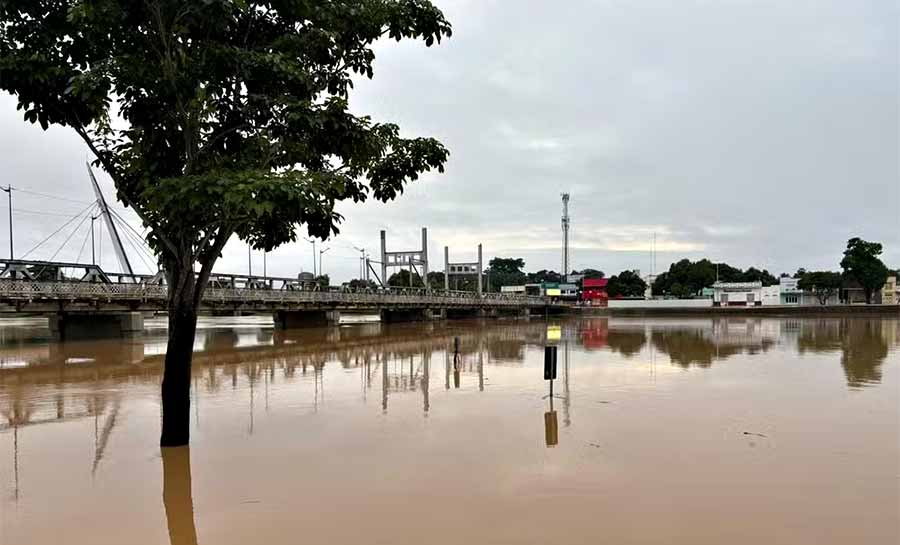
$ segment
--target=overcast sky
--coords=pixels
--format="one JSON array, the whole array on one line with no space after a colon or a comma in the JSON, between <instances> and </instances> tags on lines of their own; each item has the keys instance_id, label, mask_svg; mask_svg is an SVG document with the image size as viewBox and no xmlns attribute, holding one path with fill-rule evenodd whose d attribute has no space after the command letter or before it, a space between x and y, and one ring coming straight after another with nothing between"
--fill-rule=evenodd
<instances>
[{"instance_id":1,"label":"overcast sky","mask_svg":"<svg viewBox=\"0 0 900 545\"><path fill-rule=\"evenodd\" d=\"M476 244L483 242L486 256L524 257L527 269L560 269L560 192L571 192L572 268L593 267L613 274L627 268L650 272L650 241L656 232L657 272L681 257L719 259L744 268L752 265L778 273L803 267L836 269L847 239L856 236L884 243L887 266L900 267L900 73L898 30L900 14L896 0L766 1L737 0L653 1L437 0L454 27L453 38L431 49L418 42L378 44L374 79L360 81L350 101L354 112L398 123L407 136L437 136L452 151L445 173L424 176L394 203L339 206L348 219L324 256L325 271L338 281L358 276L358 246L377 254L380 228L388 231L388 250L416 249L422 226L428 226L432 270L443 270L443 245L451 247L451 261L474 261ZM93 199L83 163L88 152L69 129L46 130L24 123L12 97L0 94L0 184L50 194L85 204L14 191L15 247L19 258ZM57 259L90 261L87 222L63 246L67 229L27 257L48 260L61 245ZM289 276L312 268L312 247L305 243L280 248L267 256L268 274ZM216 270L245 273L247 269L247 246L233 240ZM5 202L0 223L0 255L6 255ZM105 241L103 268L118 269ZM254 273L262 273L262 256L254 256ZM97 173L111 198L109 178Z\"/></svg>"}]
</instances>

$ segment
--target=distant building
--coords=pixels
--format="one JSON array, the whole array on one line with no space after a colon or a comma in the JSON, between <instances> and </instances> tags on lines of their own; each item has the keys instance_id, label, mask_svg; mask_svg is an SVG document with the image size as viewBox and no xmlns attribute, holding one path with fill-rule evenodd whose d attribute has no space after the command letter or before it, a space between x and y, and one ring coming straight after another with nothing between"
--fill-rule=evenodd
<instances>
[{"instance_id":1,"label":"distant building","mask_svg":"<svg viewBox=\"0 0 900 545\"><path fill-rule=\"evenodd\" d=\"M578 297L578 287L576 284L566 283L562 283L558 285L560 293L560 298L568 300L576 300Z\"/></svg>"},{"instance_id":2,"label":"distant building","mask_svg":"<svg viewBox=\"0 0 900 545\"><path fill-rule=\"evenodd\" d=\"M774 285L772 286L763 286L761 291L762 297L762 305L768 306L771 305L781 305L781 285Z\"/></svg>"},{"instance_id":3,"label":"distant building","mask_svg":"<svg viewBox=\"0 0 900 545\"><path fill-rule=\"evenodd\" d=\"M845 303L852 304L866 304L865 292L861 284L852 278L846 278L841 289L842 299ZM889 287L890 277L883 287L878 289L872 294L871 302L874 304L881 304L883 301L883 288L886 287L893 290L893 297L896 298L896 278L893 285Z\"/></svg>"},{"instance_id":4,"label":"distant building","mask_svg":"<svg viewBox=\"0 0 900 545\"><path fill-rule=\"evenodd\" d=\"M653 297L652 288L653 284L655 281L658 275L654 274L649 274L641 278L646 283L647 287L645 290L644 295L645 299L650 299Z\"/></svg>"},{"instance_id":5,"label":"distant building","mask_svg":"<svg viewBox=\"0 0 900 545\"><path fill-rule=\"evenodd\" d=\"M897 291L897 277L891 274L887 279L881 290L882 304L896 304L900 303L900 295Z\"/></svg>"},{"instance_id":6,"label":"distant building","mask_svg":"<svg viewBox=\"0 0 900 545\"><path fill-rule=\"evenodd\" d=\"M522 285L516 286L501 286L500 290L501 293L522 294L524 295L526 292L526 286Z\"/></svg>"},{"instance_id":7,"label":"distant building","mask_svg":"<svg viewBox=\"0 0 900 545\"><path fill-rule=\"evenodd\" d=\"M608 282L608 278L592 279L584 278L582 285L582 300L596 306L607 306L608 302L608 295L607 290Z\"/></svg>"},{"instance_id":8,"label":"distant building","mask_svg":"<svg viewBox=\"0 0 900 545\"><path fill-rule=\"evenodd\" d=\"M779 304L786 305L799 305L804 304L804 292L799 287L799 278L781 277L779 280L780 299Z\"/></svg>"},{"instance_id":9,"label":"distant building","mask_svg":"<svg viewBox=\"0 0 900 545\"><path fill-rule=\"evenodd\" d=\"M717 282L713 284L713 306L757 306L762 304L762 282Z\"/></svg>"}]
</instances>

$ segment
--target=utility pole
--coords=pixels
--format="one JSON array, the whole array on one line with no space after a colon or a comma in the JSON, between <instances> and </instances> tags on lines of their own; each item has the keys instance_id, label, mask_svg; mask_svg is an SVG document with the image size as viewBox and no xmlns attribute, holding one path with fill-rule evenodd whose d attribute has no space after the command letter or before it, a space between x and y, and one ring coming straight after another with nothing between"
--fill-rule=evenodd
<instances>
[{"instance_id":1,"label":"utility pole","mask_svg":"<svg viewBox=\"0 0 900 545\"><path fill-rule=\"evenodd\" d=\"M252 278L252 248L249 242L248 243L248 276Z\"/></svg>"},{"instance_id":2,"label":"utility pole","mask_svg":"<svg viewBox=\"0 0 900 545\"><path fill-rule=\"evenodd\" d=\"M267 253L264 249L263 258L263 276L265 282L267 279Z\"/></svg>"},{"instance_id":3,"label":"utility pole","mask_svg":"<svg viewBox=\"0 0 900 545\"><path fill-rule=\"evenodd\" d=\"M11 202L12 190L11 185L8 185L7 188L0 188L1 189L8 194L8 205L9 235L9 252L10 260L14 259L13 240L13 231L12 208L12 200Z\"/></svg>"},{"instance_id":4,"label":"utility pole","mask_svg":"<svg viewBox=\"0 0 900 545\"><path fill-rule=\"evenodd\" d=\"M562 267L561 276L564 283L567 279L569 268L569 234L570 218L568 212L568 205L570 197L569 193L562 193L562 200L563 210L561 223L562 227Z\"/></svg>"}]
</instances>

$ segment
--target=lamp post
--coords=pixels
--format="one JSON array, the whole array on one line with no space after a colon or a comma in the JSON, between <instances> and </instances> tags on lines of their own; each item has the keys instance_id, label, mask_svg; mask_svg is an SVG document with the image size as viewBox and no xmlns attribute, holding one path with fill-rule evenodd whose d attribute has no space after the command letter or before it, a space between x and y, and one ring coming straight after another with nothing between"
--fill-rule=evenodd
<instances>
[{"instance_id":1,"label":"lamp post","mask_svg":"<svg viewBox=\"0 0 900 545\"><path fill-rule=\"evenodd\" d=\"M9 231L9 252L10 260L14 259L13 242L13 231L12 208L12 203L11 198L12 194L12 190L11 186L7 186L7 188L0 188L1 189L8 194L8 209Z\"/></svg>"},{"instance_id":2,"label":"lamp post","mask_svg":"<svg viewBox=\"0 0 900 545\"><path fill-rule=\"evenodd\" d=\"M304 238L304 240L312 244L312 254L313 260L312 258L313 268L313 274L314 278L317 276L316 271L316 256L315 239L308 239Z\"/></svg>"},{"instance_id":3,"label":"lamp post","mask_svg":"<svg viewBox=\"0 0 900 545\"><path fill-rule=\"evenodd\" d=\"M322 255L328 251L330 250L330 246L329 248L321 249L319 251L319 274L320 276L324 276L324 272L322 264Z\"/></svg>"}]
</instances>

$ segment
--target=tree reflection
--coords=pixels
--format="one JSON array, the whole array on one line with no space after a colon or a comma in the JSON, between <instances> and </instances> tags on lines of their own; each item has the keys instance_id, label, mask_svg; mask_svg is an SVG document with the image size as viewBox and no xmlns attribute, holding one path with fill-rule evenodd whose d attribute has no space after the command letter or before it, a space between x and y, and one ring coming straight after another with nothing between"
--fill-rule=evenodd
<instances>
[{"instance_id":1,"label":"tree reflection","mask_svg":"<svg viewBox=\"0 0 900 545\"><path fill-rule=\"evenodd\" d=\"M167 447L161 449L163 465L163 500L167 521L170 545L197 545L197 539L193 511L190 456L190 447Z\"/></svg>"},{"instance_id":2,"label":"tree reflection","mask_svg":"<svg viewBox=\"0 0 900 545\"><path fill-rule=\"evenodd\" d=\"M842 352L841 363L850 388L859 388L871 384L880 384L882 377L881 366L888 353L888 346L882 330L884 324L879 320L853 320L846 323L846 332L842 337L841 348Z\"/></svg>"},{"instance_id":3,"label":"tree reflection","mask_svg":"<svg viewBox=\"0 0 900 545\"><path fill-rule=\"evenodd\" d=\"M709 368L714 360L725 358L741 352L742 347L734 345L728 345L722 346L709 338L702 329L676 329L674 330L653 330L650 340L657 349L669 355L671 362L683 368L694 366L702 368Z\"/></svg>"},{"instance_id":4,"label":"tree reflection","mask_svg":"<svg viewBox=\"0 0 900 545\"><path fill-rule=\"evenodd\" d=\"M850 388L860 388L872 384L880 384L882 377L881 365L886 358L897 323L880 319L843 319L822 319L803 323L797 341L798 350L801 354L809 352L814 353L830 353L841 352L841 365Z\"/></svg>"}]
</instances>

